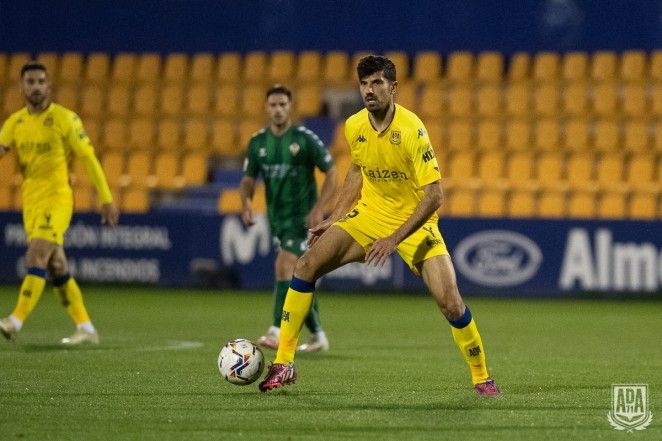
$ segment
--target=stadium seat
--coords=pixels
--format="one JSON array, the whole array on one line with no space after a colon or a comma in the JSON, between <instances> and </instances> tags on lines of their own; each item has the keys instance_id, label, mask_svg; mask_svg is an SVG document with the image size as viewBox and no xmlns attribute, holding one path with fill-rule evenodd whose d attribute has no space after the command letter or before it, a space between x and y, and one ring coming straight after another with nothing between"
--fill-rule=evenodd
<instances>
[{"instance_id":1,"label":"stadium seat","mask_svg":"<svg viewBox=\"0 0 662 441\"><path fill-rule=\"evenodd\" d=\"M99 119L94 118L86 118L83 122L85 130L93 145L97 150L101 147L100 142L101 140L102 126Z\"/></svg>"},{"instance_id":2,"label":"stadium seat","mask_svg":"<svg viewBox=\"0 0 662 441\"><path fill-rule=\"evenodd\" d=\"M517 83L509 84L505 92L505 105L506 111L509 115L516 116L529 117L529 87L527 82L519 82Z\"/></svg>"},{"instance_id":3,"label":"stadium seat","mask_svg":"<svg viewBox=\"0 0 662 441\"><path fill-rule=\"evenodd\" d=\"M507 160L506 171L507 186L514 189L532 189L534 186L534 156L532 152L516 152L518 153L511 154Z\"/></svg>"},{"instance_id":4,"label":"stadium seat","mask_svg":"<svg viewBox=\"0 0 662 441\"><path fill-rule=\"evenodd\" d=\"M3 171L0 174L0 188L13 186L15 183L17 175L20 173L18 162L16 154L12 149L0 159L0 169Z\"/></svg>"},{"instance_id":5,"label":"stadium seat","mask_svg":"<svg viewBox=\"0 0 662 441\"><path fill-rule=\"evenodd\" d=\"M23 52L17 52L19 53L14 53L9 56L9 60L7 74L7 80L5 80L5 84L15 84L19 82L21 68L32 59L30 54Z\"/></svg>"},{"instance_id":6,"label":"stadium seat","mask_svg":"<svg viewBox=\"0 0 662 441\"><path fill-rule=\"evenodd\" d=\"M295 54L291 51L280 50L282 51L276 51L271 54L269 65L268 76L271 83L283 83L291 86L291 84L295 74Z\"/></svg>"},{"instance_id":7,"label":"stadium seat","mask_svg":"<svg viewBox=\"0 0 662 441\"><path fill-rule=\"evenodd\" d=\"M596 210L595 192L576 190L569 193L568 198L568 213L571 218L592 218L596 217L597 209Z\"/></svg>"},{"instance_id":8,"label":"stadium seat","mask_svg":"<svg viewBox=\"0 0 662 441\"><path fill-rule=\"evenodd\" d=\"M112 152L105 153L101 159L101 164L107 179L108 183L111 187L115 187L123 185L124 167L124 153L117 151L110 151Z\"/></svg>"},{"instance_id":9,"label":"stadium seat","mask_svg":"<svg viewBox=\"0 0 662 441\"><path fill-rule=\"evenodd\" d=\"M262 51L252 51L245 54L244 58L243 77L244 82L251 83L263 83L268 71L268 60L266 52Z\"/></svg>"},{"instance_id":10,"label":"stadium seat","mask_svg":"<svg viewBox=\"0 0 662 441\"><path fill-rule=\"evenodd\" d=\"M540 52L535 55L533 63L533 68L532 77L537 82L549 82L556 81L559 75L558 75L560 60L558 53L548 52Z\"/></svg>"},{"instance_id":11,"label":"stadium seat","mask_svg":"<svg viewBox=\"0 0 662 441\"><path fill-rule=\"evenodd\" d=\"M411 81L399 81L396 93L395 100L398 104L408 109L413 111L418 108L417 97L417 86L415 82Z\"/></svg>"},{"instance_id":12,"label":"stadium seat","mask_svg":"<svg viewBox=\"0 0 662 441\"><path fill-rule=\"evenodd\" d=\"M219 116L227 118L237 118L239 110L239 92L237 86L233 85L221 85L216 92L216 98L214 104L214 113Z\"/></svg>"},{"instance_id":13,"label":"stadium seat","mask_svg":"<svg viewBox=\"0 0 662 441\"><path fill-rule=\"evenodd\" d=\"M187 120L184 125L184 148L187 150L202 151L206 151L208 146L208 127L207 122L203 119L196 118Z\"/></svg>"},{"instance_id":14,"label":"stadium seat","mask_svg":"<svg viewBox=\"0 0 662 441\"><path fill-rule=\"evenodd\" d=\"M589 129L587 120L580 118L568 120L565 125L564 148L568 150L581 151L587 150L589 146Z\"/></svg>"},{"instance_id":15,"label":"stadium seat","mask_svg":"<svg viewBox=\"0 0 662 441\"><path fill-rule=\"evenodd\" d=\"M218 204L218 209L221 214L236 213L241 213L242 209L241 195L239 189L232 188L222 189L219 199ZM257 196L257 191L255 195Z\"/></svg>"},{"instance_id":16,"label":"stadium seat","mask_svg":"<svg viewBox=\"0 0 662 441\"><path fill-rule=\"evenodd\" d=\"M615 84L610 82L605 82L595 85L593 92L593 104L592 109L599 117L612 116L616 113L617 108L618 98Z\"/></svg>"},{"instance_id":17,"label":"stadium seat","mask_svg":"<svg viewBox=\"0 0 662 441\"><path fill-rule=\"evenodd\" d=\"M159 149L167 151L177 151L181 149L181 125L178 119L171 118L161 119L158 125L157 144Z\"/></svg>"},{"instance_id":18,"label":"stadium seat","mask_svg":"<svg viewBox=\"0 0 662 441\"><path fill-rule=\"evenodd\" d=\"M69 52L61 55L58 79L58 83L77 83L80 81L83 67L83 55L79 52Z\"/></svg>"},{"instance_id":19,"label":"stadium seat","mask_svg":"<svg viewBox=\"0 0 662 441\"><path fill-rule=\"evenodd\" d=\"M473 188L459 187L449 192L448 197L448 201L442 205L441 210L446 214L459 217L468 217L473 216L476 212L476 192Z\"/></svg>"},{"instance_id":20,"label":"stadium seat","mask_svg":"<svg viewBox=\"0 0 662 441\"><path fill-rule=\"evenodd\" d=\"M479 116L486 117L492 117L500 115L501 111L501 91L499 86L493 85L486 85L479 88L476 95L476 109Z\"/></svg>"},{"instance_id":21,"label":"stadium seat","mask_svg":"<svg viewBox=\"0 0 662 441\"><path fill-rule=\"evenodd\" d=\"M186 155L183 160L181 175L184 185L200 185L206 182L207 178L207 157L205 153L194 152Z\"/></svg>"},{"instance_id":22,"label":"stadium seat","mask_svg":"<svg viewBox=\"0 0 662 441\"><path fill-rule=\"evenodd\" d=\"M349 72L353 72L353 67L349 67L349 57L347 53L343 51L330 51L324 56L323 79L328 85L341 85L345 83L349 80L350 76Z\"/></svg>"},{"instance_id":23,"label":"stadium seat","mask_svg":"<svg viewBox=\"0 0 662 441\"><path fill-rule=\"evenodd\" d=\"M237 52L226 52L219 55L217 65L216 74L216 78L219 83L224 84L228 83L232 84L236 84L241 80L242 66L242 60L241 55Z\"/></svg>"},{"instance_id":24,"label":"stadium seat","mask_svg":"<svg viewBox=\"0 0 662 441\"><path fill-rule=\"evenodd\" d=\"M191 63L190 79L193 84L203 83L206 84L210 84L214 77L214 58L212 54L208 52L204 52L202 53L197 53L193 55Z\"/></svg>"},{"instance_id":25,"label":"stadium seat","mask_svg":"<svg viewBox=\"0 0 662 441\"><path fill-rule=\"evenodd\" d=\"M155 146L155 125L151 117L141 117L132 119L129 122L128 148L132 151L137 150L152 150Z\"/></svg>"},{"instance_id":26,"label":"stadium seat","mask_svg":"<svg viewBox=\"0 0 662 441\"><path fill-rule=\"evenodd\" d=\"M55 95L54 101L63 106L80 114L79 101L79 87L72 83L64 83L59 85L58 86Z\"/></svg>"},{"instance_id":27,"label":"stadium seat","mask_svg":"<svg viewBox=\"0 0 662 441\"><path fill-rule=\"evenodd\" d=\"M559 91L558 84L551 82L537 85L534 89L533 94L533 109L535 113L540 116L553 116L558 113Z\"/></svg>"},{"instance_id":28,"label":"stadium seat","mask_svg":"<svg viewBox=\"0 0 662 441\"><path fill-rule=\"evenodd\" d=\"M93 185L85 165L83 161L79 158L73 158L71 162L71 173L70 177L72 186L75 187L90 187Z\"/></svg>"},{"instance_id":29,"label":"stadium seat","mask_svg":"<svg viewBox=\"0 0 662 441\"><path fill-rule=\"evenodd\" d=\"M136 55L132 53L119 53L114 58L113 62L111 78L114 83L133 84L135 80L136 62Z\"/></svg>"},{"instance_id":30,"label":"stadium seat","mask_svg":"<svg viewBox=\"0 0 662 441\"><path fill-rule=\"evenodd\" d=\"M161 56L157 53L144 53L139 55L137 60L136 75L136 80L140 83L156 83L160 81L161 77Z\"/></svg>"},{"instance_id":31,"label":"stadium seat","mask_svg":"<svg viewBox=\"0 0 662 441\"><path fill-rule=\"evenodd\" d=\"M142 187L131 187L124 192L121 199L121 211L125 213L145 213L149 211L149 197L148 190Z\"/></svg>"},{"instance_id":32,"label":"stadium seat","mask_svg":"<svg viewBox=\"0 0 662 441\"><path fill-rule=\"evenodd\" d=\"M593 143L594 147L597 151L606 152L614 151L621 146L620 137L620 125L615 120L609 119L603 119L595 122L594 133L594 139Z\"/></svg>"},{"instance_id":33,"label":"stadium seat","mask_svg":"<svg viewBox=\"0 0 662 441\"><path fill-rule=\"evenodd\" d=\"M488 151L493 151L499 149L502 145L502 126L499 120L493 119L486 119L479 121L477 129L477 146L479 150Z\"/></svg>"},{"instance_id":34,"label":"stadium seat","mask_svg":"<svg viewBox=\"0 0 662 441\"><path fill-rule=\"evenodd\" d=\"M621 191L607 191L601 193L598 198L597 205L597 213L598 217L608 219L623 219L626 214L626 195Z\"/></svg>"},{"instance_id":35,"label":"stadium seat","mask_svg":"<svg viewBox=\"0 0 662 441\"><path fill-rule=\"evenodd\" d=\"M639 153L631 156L626 165L625 177L629 188L631 189L650 192L659 191L659 177L657 181L655 177L657 164L655 155L651 153Z\"/></svg>"},{"instance_id":36,"label":"stadium seat","mask_svg":"<svg viewBox=\"0 0 662 441\"><path fill-rule=\"evenodd\" d=\"M317 83L310 83L302 86L298 89L294 98L294 106L296 115L300 118L311 117L319 115L322 107L322 91Z\"/></svg>"},{"instance_id":37,"label":"stadium seat","mask_svg":"<svg viewBox=\"0 0 662 441\"><path fill-rule=\"evenodd\" d=\"M499 52L481 52L478 56L476 70L476 80L483 83L489 83L500 84L503 77L503 55Z\"/></svg>"},{"instance_id":38,"label":"stadium seat","mask_svg":"<svg viewBox=\"0 0 662 441\"><path fill-rule=\"evenodd\" d=\"M471 123L468 119L461 118L461 119L452 120L448 126L448 147L450 151L464 151L473 149L473 131Z\"/></svg>"},{"instance_id":39,"label":"stadium seat","mask_svg":"<svg viewBox=\"0 0 662 441\"><path fill-rule=\"evenodd\" d=\"M428 136L432 145L439 162L442 157L438 152L445 151L443 137L443 124L437 119L432 119L425 124L428 134Z\"/></svg>"},{"instance_id":40,"label":"stadium seat","mask_svg":"<svg viewBox=\"0 0 662 441\"><path fill-rule=\"evenodd\" d=\"M461 151L452 155L448 163L448 167L446 172L443 176L445 177L445 184L449 187L453 187L470 183L475 176L476 162L476 157L475 153L468 151Z\"/></svg>"},{"instance_id":41,"label":"stadium seat","mask_svg":"<svg viewBox=\"0 0 662 441\"><path fill-rule=\"evenodd\" d=\"M12 189L8 186L0 186L0 211L10 210L13 209L13 193Z\"/></svg>"},{"instance_id":42,"label":"stadium seat","mask_svg":"<svg viewBox=\"0 0 662 441\"><path fill-rule=\"evenodd\" d=\"M108 91L106 112L110 117L116 116L125 117L129 115L131 104L131 97L128 86L120 83L116 83L112 85Z\"/></svg>"},{"instance_id":43,"label":"stadium seat","mask_svg":"<svg viewBox=\"0 0 662 441\"><path fill-rule=\"evenodd\" d=\"M76 186L73 188L74 198L74 202L76 211L81 212L88 212L96 210L96 201L95 194L94 190L90 187L84 187Z\"/></svg>"},{"instance_id":44,"label":"stadium seat","mask_svg":"<svg viewBox=\"0 0 662 441\"><path fill-rule=\"evenodd\" d=\"M391 60L394 64L396 68L396 76L398 81L404 81L408 80L410 76L409 67L409 58L407 53L403 51L385 51L385 56Z\"/></svg>"},{"instance_id":45,"label":"stadium seat","mask_svg":"<svg viewBox=\"0 0 662 441\"><path fill-rule=\"evenodd\" d=\"M337 169L338 181L342 186L342 184L352 163L351 158L347 155L338 157L334 157L335 165Z\"/></svg>"},{"instance_id":46,"label":"stadium seat","mask_svg":"<svg viewBox=\"0 0 662 441\"><path fill-rule=\"evenodd\" d=\"M554 151L559 148L560 140L560 135L559 122L558 118L544 118L536 121L534 125L534 134L535 138L534 143L535 149L539 151Z\"/></svg>"},{"instance_id":47,"label":"stadium seat","mask_svg":"<svg viewBox=\"0 0 662 441\"><path fill-rule=\"evenodd\" d=\"M635 219L648 220L659 219L658 214L657 203L658 195L650 192L635 192L630 196L628 210L628 217L631 219Z\"/></svg>"},{"instance_id":48,"label":"stadium seat","mask_svg":"<svg viewBox=\"0 0 662 441\"><path fill-rule=\"evenodd\" d=\"M48 72L52 74L58 72L59 60L57 53L53 52L42 52L36 57L36 61L40 63L45 66Z\"/></svg>"},{"instance_id":49,"label":"stadium seat","mask_svg":"<svg viewBox=\"0 0 662 441\"><path fill-rule=\"evenodd\" d=\"M445 79L451 83L468 83L473 80L474 72L474 58L472 53L464 51L460 52L454 52L449 55L446 68L446 72Z\"/></svg>"},{"instance_id":50,"label":"stadium seat","mask_svg":"<svg viewBox=\"0 0 662 441\"><path fill-rule=\"evenodd\" d=\"M480 183L484 186L489 186L500 180L504 177L505 164L506 158L504 153L499 151L490 151L484 153L478 158L477 171L477 176Z\"/></svg>"},{"instance_id":51,"label":"stadium seat","mask_svg":"<svg viewBox=\"0 0 662 441\"><path fill-rule=\"evenodd\" d=\"M505 147L509 150L518 151L530 149L532 145L531 138L531 127L529 121L523 118L512 118L507 120L505 132Z\"/></svg>"},{"instance_id":52,"label":"stadium seat","mask_svg":"<svg viewBox=\"0 0 662 441\"><path fill-rule=\"evenodd\" d=\"M616 53L611 51L598 51L593 54L591 68L591 79L596 82L612 81L616 79L617 67L617 61L618 61Z\"/></svg>"},{"instance_id":53,"label":"stadium seat","mask_svg":"<svg viewBox=\"0 0 662 441\"><path fill-rule=\"evenodd\" d=\"M597 163L596 172L596 180L600 189L615 191L619 189L623 189L625 161L625 158L623 154L619 152L613 152L602 155Z\"/></svg>"},{"instance_id":54,"label":"stadium seat","mask_svg":"<svg viewBox=\"0 0 662 441\"><path fill-rule=\"evenodd\" d=\"M2 112L4 118L17 111L25 105L23 95L18 85L12 85L4 90L4 95L3 99Z\"/></svg>"},{"instance_id":55,"label":"stadium seat","mask_svg":"<svg viewBox=\"0 0 662 441\"><path fill-rule=\"evenodd\" d=\"M567 164L567 182L570 188L576 190L590 190L595 188L593 177L595 157L591 152L578 152L570 155Z\"/></svg>"},{"instance_id":56,"label":"stadium seat","mask_svg":"<svg viewBox=\"0 0 662 441\"><path fill-rule=\"evenodd\" d=\"M531 61L530 54L523 52L519 52L512 55L510 59L508 70L508 81L511 83L516 83L524 81L529 78L529 70Z\"/></svg>"},{"instance_id":57,"label":"stadium seat","mask_svg":"<svg viewBox=\"0 0 662 441\"><path fill-rule=\"evenodd\" d=\"M177 153L171 152L163 152L156 155L154 159L153 179L153 187L160 189L173 189L177 187L178 180L177 182L179 159Z\"/></svg>"},{"instance_id":58,"label":"stadium seat","mask_svg":"<svg viewBox=\"0 0 662 441\"><path fill-rule=\"evenodd\" d=\"M643 51L626 51L621 55L620 72L620 79L624 82L642 82L645 80L647 71L647 54Z\"/></svg>"},{"instance_id":59,"label":"stadium seat","mask_svg":"<svg viewBox=\"0 0 662 441\"><path fill-rule=\"evenodd\" d=\"M251 85L245 87L242 89L241 104L241 113L244 117L255 118L263 117L265 113L265 94L266 92L261 85Z\"/></svg>"},{"instance_id":60,"label":"stadium seat","mask_svg":"<svg viewBox=\"0 0 662 441\"><path fill-rule=\"evenodd\" d=\"M210 144L212 152L220 155L231 156L237 156L241 154L246 146L238 146L236 139L236 128L234 124L224 119L219 119L213 122L212 127L211 141Z\"/></svg>"},{"instance_id":61,"label":"stadium seat","mask_svg":"<svg viewBox=\"0 0 662 441\"><path fill-rule=\"evenodd\" d=\"M647 150L650 145L650 132L646 120L631 120L624 123L623 144L625 150L632 152L639 152Z\"/></svg>"},{"instance_id":62,"label":"stadium seat","mask_svg":"<svg viewBox=\"0 0 662 441\"><path fill-rule=\"evenodd\" d=\"M8 59L7 54L3 52L0 52L0 86L3 86L7 77Z\"/></svg>"},{"instance_id":63,"label":"stadium seat","mask_svg":"<svg viewBox=\"0 0 662 441\"><path fill-rule=\"evenodd\" d=\"M296 80L298 84L305 83L317 83L321 81L322 69L322 55L317 51L304 51L299 53L297 66L296 69Z\"/></svg>"},{"instance_id":64,"label":"stadium seat","mask_svg":"<svg viewBox=\"0 0 662 441\"><path fill-rule=\"evenodd\" d=\"M448 105L448 114L455 117L469 117L472 113L472 93L470 88L465 85L456 85L449 90Z\"/></svg>"},{"instance_id":65,"label":"stadium seat","mask_svg":"<svg viewBox=\"0 0 662 441\"><path fill-rule=\"evenodd\" d=\"M80 102L80 115L84 118L90 117L97 118L101 118L104 112L103 111L105 103L105 91L99 86L95 84L91 84L84 87L82 90Z\"/></svg>"},{"instance_id":66,"label":"stadium seat","mask_svg":"<svg viewBox=\"0 0 662 441\"><path fill-rule=\"evenodd\" d=\"M648 76L652 81L657 82L662 82L662 50L658 49L659 50L654 50L650 56L650 62Z\"/></svg>"},{"instance_id":67,"label":"stadium seat","mask_svg":"<svg viewBox=\"0 0 662 441\"><path fill-rule=\"evenodd\" d=\"M101 143L101 144L104 151L113 150L117 150L124 151L127 147L127 127L125 122L123 119L113 118L105 121Z\"/></svg>"},{"instance_id":68,"label":"stadium seat","mask_svg":"<svg viewBox=\"0 0 662 441\"><path fill-rule=\"evenodd\" d=\"M428 83L440 81L441 77L441 58L438 52L432 51L424 51L416 53L414 60L413 75L413 79L418 82Z\"/></svg>"},{"instance_id":69,"label":"stadium seat","mask_svg":"<svg viewBox=\"0 0 662 441\"><path fill-rule=\"evenodd\" d=\"M662 83L656 83L651 86L651 116L658 117L662 117Z\"/></svg>"},{"instance_id":70,"label":"stadium seat","mask_svg":"<svg viewBox=\"0 0 662 441\"><path fill-rule=\"evenodd\" d=\"M331 144L329 149L334 159L343 156L350 156L349 147L347 144L344 133L344 122L339 122L335 125L333 133Z\"/></svg>"},{"instance_id":71,"label":"stadium seat","mask_svg":"<svg viewBox=\"0 0 662 441\"><path fill-rule=\"evenodd\" d=\"M551 152L542 153L537 159L535 165L535 177L537 183L544 189L557 189L559 186L563 176L564 158L562 154L556 151L549 151Z\"/></svg>"},{"instance_id":72,"label":"stadium seat","mask_svg":"<svg viewBox=\"0 0 662 441\"><path fill-rule=\"evenodd\" d=\"M163 99L163 95L159 96L157 93L156 87L152 84L144 84L136 89L133 101L133 114L141 116L153 116L157 107L159 102L159 98Z\"/></svg>"},{"instance_id":73,"label":"stadium seat","mask_svg":"<svg viewBox=\"0 0 662 441\"><path fill-rule=\"evenodd\" d=\"M16 212L21 210L23 205L22 200L22 192L17 189L13 192L13 208Z\"/></svg>"},{"instance_id":74,"label":"stadium seat","mask_svg":"<svg viewBox=\"0 0 662 441\"><path fill-rule=\"evenodd\" d=\"M188 80L189 66L188 56L183 53L171 53L166 56L163 71L163 79L166 83L183 84Z\"/></svg>"},{"instance_id":75,"label":"stadium seat","mask_svg":"<svg viewBox=\"0 0 662 441\"><path fill-rule=\"evenodd\" d=\"M582 82L568 84L563 92L562 101L562 109L563 113L569 116L585 116L588 110L588 91L587 84Z\"/></svg>"},{"instance_id":76,"label":"stadium seat","mask_svg":"<svg viewBox=\"0 0 662 441\"><path fill-rule=\"evenodd\" d=\"M424 120L432 119L441 117L443 113L443 92L440 86L435 84L429 84L423 89L418 110L420 117Z\"/></svg>"},{"instance_id":77,"label":"stadium seat","mask_svg":"<svg viewBox=\"0 0 662 441\"><path fill-rule=\"evenodd\" d=\"M153 157L152 153L147 151L137 151L128 156L128 161L126 167L126 177L129 184L134 188L142 187L143 188L147 186L148 176L150 175L152 167Z\"/></svg>"},{"instance_id":78,"label":"stadium seat","mask_svg":"<svg viewBox=\"0 0 662 441\"><path fill-rule=\"evenodd\" d=\"M108 78L110 67L110 58L108 54L104 52L95 52L88 55L85 65L85 70L84 75L85 81L89 84L106 85Z\"/></svg>"},{"instance_id":79,"label":"stadium seat","mask_svg":"<svg viewBox=\"0 0 662 441\"><path fill-rule=\"evenodd\" d=\"M640 83L633 83L631 84L627 84L623 86L622 109L624 114L629 117L641 117L647 114L648 111L647 106L647 98L646 87Z\"/></svg>"},{"instance_id":80,"label":"stadium seat","mask_svg":"<svg viewBox=\"0 0 662 441\"><path fill-rule=\"evenodd\" d=\"M562 79L567 82L574 82L585 81L587 77L589 60L587 52L568 52L563 56L562 65Z\"/></svg>"},{"instance_id":81,"label":"stadium seat","mask_svg":"<svg viewBox=\"0 0 662 441\"><path fill-rule=\"evenodd\" d=\"M504 191L499 189L485 189L479 194L477 202L477 215L485 217L502 217L506 212L506 195Z\"/></svg>"},{"instance_id":82,"label":"stadium seat","mask_svg":"<svg viewBox=\"0 0 662 441\"><path fill-rule=\"evenodd\" d=\"M240 122L238 128L238 134L239 138L238 140L240 148L238 152L244 152L250 140L259 130L263 128L263 124L262 120L254 120L248 119Z\"/></svg>"},{"instance_id":83,"label":"stadium seat","mask_svg":"<svg viewBox=\"0 0 662 441\"><path fill-rule=\"evenodd\" d=\"M201 84L194 85L187 91L185 103L185 114L189 116L205 116L209 113L210 105L210 98L211 94L208 84L200 83Z\"/></svg>"},{"instance_id":84,"label":"stadium seat","mask_svg":"<svg viewBox=\"0 0 662 441\"><path fill-rule=\"evenodd\" d=\"M531 218L535 216L536 210L536 195L534 191L528 190L520 190L516 189L511 192L509 197L506 202L506 212L511 217L522 217Z\"/></svg>"},{"instance_id":85,"label":"stadium seat","mask_svg":"<svg viewBox=\"0 0 662 441\"><path fill-rule=\"evenodd\" d=\"M538 196L538 200L536 205L538 217L545 218L563 218L566 214L566 195L564 191L556 190L543 190Z\"/></svg>"},{"instance_id":86,"label":"stadium seat","mask_svg":"<svg viewBox=\"0 0 662 441\"><path fill-rule=\"evenodd\" d=\"M654 131L654 146L655 150L659 153L662 153L662 121L659 120L655 122L653 133Z\"/></svg>"},{"instance_id":87,"label":"stadium seat","mask_svg":"<svg viewBox=\"0 0 662 441\"><path fill-rule=\"evenodd\" d=\"M160 100L160 111L162 116L180 116L184 108L184 91L182 85L171 84L162 89Z\"/></svg>"}]
</instances>

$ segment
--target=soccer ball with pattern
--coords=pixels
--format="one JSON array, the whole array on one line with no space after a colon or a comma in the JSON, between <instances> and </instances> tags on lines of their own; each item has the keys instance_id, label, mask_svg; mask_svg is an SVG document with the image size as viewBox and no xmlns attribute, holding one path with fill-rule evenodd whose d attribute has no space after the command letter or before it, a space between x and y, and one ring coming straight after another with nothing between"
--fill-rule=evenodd
<instances>
[{"instance_id":1,"label":"soccer ball with pattern","mask_svg":"<svg viewBox=\"0 0 662 441\"><path fill-rule=\"evenodd\" d=\"M219 355L217 364L221 376L229 382L236 385L247 385L256 381L262 374L264 367L264 356L260 349L250 341L242 338L230 341L222 348Z\"/></svg>"}]
</instances>

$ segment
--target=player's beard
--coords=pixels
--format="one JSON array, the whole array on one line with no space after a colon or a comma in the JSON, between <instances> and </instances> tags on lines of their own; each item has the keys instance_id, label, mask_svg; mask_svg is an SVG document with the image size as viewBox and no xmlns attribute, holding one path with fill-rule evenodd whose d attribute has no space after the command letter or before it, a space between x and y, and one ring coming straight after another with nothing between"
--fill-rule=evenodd
<instances>
[{"instance_id":1,"label":"player's beard","mask_svg":"<svg viewBox=\"0 0 662 441\"><path fill-rule=\"evenodd\" d=\"M26 95L26 99L30 104L32 106L36 108L41 108L47 100L48 98L48 93L34 92L32 94L28 95Z\"/></svg>"}]
</instances>

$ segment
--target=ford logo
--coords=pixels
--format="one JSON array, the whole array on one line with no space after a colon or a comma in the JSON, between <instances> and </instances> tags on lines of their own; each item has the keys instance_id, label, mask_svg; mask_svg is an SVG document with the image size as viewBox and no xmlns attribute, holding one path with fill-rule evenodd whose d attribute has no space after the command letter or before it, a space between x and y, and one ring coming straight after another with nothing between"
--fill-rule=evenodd
<instances>
[{"instance_id":1,"label":"ford logo","mask_svg":"<svg viewBox=\"0 0 662 441\"><path fill-rule=\"evenodd\" d=\"M542 261L542 254L537 244L527 237L518 233L502 230L493 230L472 234L461 241L454 251L456 265L461 273L468 279L480 285L503 287L521 284L533 277L536 273Z\"/></svg>"}]
</instances>

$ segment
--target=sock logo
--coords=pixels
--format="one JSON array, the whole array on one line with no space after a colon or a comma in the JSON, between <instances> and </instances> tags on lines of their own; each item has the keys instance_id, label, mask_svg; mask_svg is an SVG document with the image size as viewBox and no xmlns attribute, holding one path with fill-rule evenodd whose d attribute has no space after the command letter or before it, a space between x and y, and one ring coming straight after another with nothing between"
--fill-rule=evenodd
<instances>
[{"instance_id":1,"label":"sock logo","mask_svg":"<svg viewBox=\"0 0 662 441\"><path fill-rule=\"evenodd\" d=\"M283 310L282 314L281 321L290 322L290 312L288 311Z\"/></svg>"},{"instance_id":2,"label":"sock logo","mask_svg":"<svg viewBox=\"0 0 662 441\"><path fill-rule=\"evenodd\" d=\"M30 298L32 294L32 291L28 289L22 291L21 295L25 297Z\"/></svg>"},{"instance_id":3,"label":"sock logo","mask_svg":"<svg viewBox=\"0 0 662 441\"><path fill-rule=\"evenodd\" d=\"M477 356L481 353L481 349L480 346L476 346L472 348L469 348L468 350L469 356L473 356L471 357Z\"/></svg>"}]
</instances>

